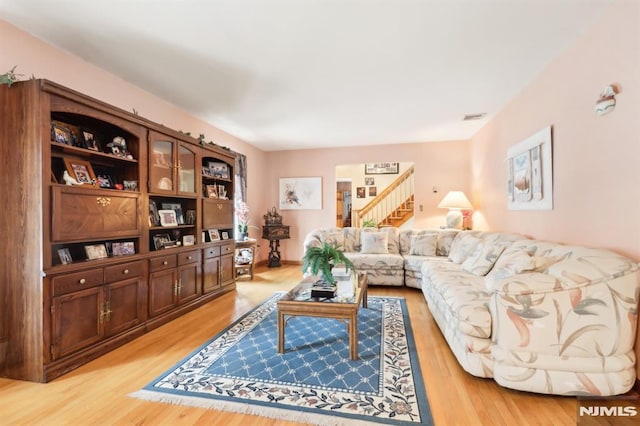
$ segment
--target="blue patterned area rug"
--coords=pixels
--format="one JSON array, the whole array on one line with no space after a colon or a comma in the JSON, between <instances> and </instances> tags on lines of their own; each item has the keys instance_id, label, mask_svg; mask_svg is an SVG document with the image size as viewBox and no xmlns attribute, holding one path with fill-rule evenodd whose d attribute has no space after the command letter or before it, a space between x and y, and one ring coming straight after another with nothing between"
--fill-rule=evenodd
<instances>
[{"instance_id":1,"label":"blue patterned area rug","mask_svg":"<svg viewBox=\"0 0 640 426\"><path fill-rule=\"evenodd\" d=\"M348 336L345 324L335 319L295 317L289 319L286 328L284 354L277 354L277 300L285 293L277 293L181 361L143 389L130 395L141 399L243 413L313 424L360 424L367 422L404 425L433 424L419 366L404 298L386 297L368 297L368 309L361 308L358 316L359 360L349 360Z\"/></svg>"}]
</instances>

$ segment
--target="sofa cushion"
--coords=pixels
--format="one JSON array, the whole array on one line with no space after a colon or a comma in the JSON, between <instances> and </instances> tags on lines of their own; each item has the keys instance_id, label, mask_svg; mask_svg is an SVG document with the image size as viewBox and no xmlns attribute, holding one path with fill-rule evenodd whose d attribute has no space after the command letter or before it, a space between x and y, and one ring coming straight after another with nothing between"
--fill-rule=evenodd
<instances>
[{"instance_id":1,"label":"sofa cushion","mask_svg":"<svg viewBox=\"0 0 640 426\"><path fill-rule=\"evenodd\" d=\"M480 277L461 270L460 265L451 264L445 269L443 265L436 263L437 268L429 268L429 284L434 292L439 294L449 310L458 322L457 326L462 332L468 335L488 339L491 335L491 317L489 309L489 305L491 292L484 287L484 279ZM425 281L425 271L423 267L423 284Z\"/></svg>"},{"instance_id":2,"label":"sofa cushion","mask_svg":"<svg viewBox=\"0 0 640 426\"><path fill-rule=\"evenodd\" d=\"M322 241L329 244L342 250L344 249L344 235L342 229L338 228L330 228L328 229L320 230Z\"/></svg>"},{"instance_id":3,"label":"sofa cushion","mask_svg":"<svg viewBox=\"0 0 640 426\"><path fill-rule=\"evenodd\" d=\"M470 233L464 232L460 232L455 238L452 243L451 248L449 254L449 259L453 262L459 264L463 263L466 259L473 251L477 245L481 243L481 239Z\"/></svg>"},{"instance_id":4,"label":"sofa cushion","mask_svg":"<svg viewBox=\"0 0 640 426\"><path fill-rule=\"evenodd\" d=\"M345 253L345 256L354 263L354 268L359 271L364 270L378 269L383 270L389 269L398 270L403 270L404 260L402 256L398 254L375 254L353 253Z\"/></svg>"},{"instance_id":5,"label":"sofa cushion","mask_svg":"<svg viewBox=\"0 0 640 426\"><path fill-rule=\"evenodd\" d=\"M361 236L361 248L360 252L363 254L388 254L388 233L384 232L362 232L360 238Z\"/></svg>"},{"instance_id":6,"label":"sofa cushion","mask_svg":"<svg viewBox=\"0 0 640 426\"><path fill-rule=\"evenodd\" d=\"M488 243L481 243L476 246L473 253L462 263L462 269L475 275L480 276L486 275L491 269L500 255L505 249L504 245Z\"/></svg>"},{"instance_id":7,"label":"sofa cushion","mask_svg":"<svg viewBox=\"0 0 640 426\"><path fill-rule=\"evenodd\" d=\"M437 247L438 235L434 233L420 233L412 236L411 240L411 244L409 252L409 255L422 256L435 256Z\"/></svg>"}]
</instances>

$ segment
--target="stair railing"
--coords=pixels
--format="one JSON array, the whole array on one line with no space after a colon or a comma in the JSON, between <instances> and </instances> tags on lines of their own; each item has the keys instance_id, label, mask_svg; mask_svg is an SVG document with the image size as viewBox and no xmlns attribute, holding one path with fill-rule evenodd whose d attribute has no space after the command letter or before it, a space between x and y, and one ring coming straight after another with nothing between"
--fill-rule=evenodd
<instances>
[{"instance_id":1,"label":"stair railing","mask_svg":"<svg viewBox=\"0 0 640 426\"><path fill-rule=\"evenodd\" d=\"M414 193L414 167L412 166L360 210L352 210L353 219L352 226L358 227L362 227L363 223L374 223L378 226L392 225L391 220L399 209L406 208L409 202L413 208L412 202Z\"/></svg>"}]
</instances>

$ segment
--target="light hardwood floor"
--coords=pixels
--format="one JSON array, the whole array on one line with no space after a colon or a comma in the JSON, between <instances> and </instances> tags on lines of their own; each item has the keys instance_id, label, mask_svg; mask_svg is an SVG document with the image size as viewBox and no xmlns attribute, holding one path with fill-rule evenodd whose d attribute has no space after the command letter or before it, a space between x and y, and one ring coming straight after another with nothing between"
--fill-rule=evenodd
<instances>
[{"instance_id":1,"label":"light hardwood floor","mask_svg":"<svg viewBox=\"0 0 640 426\"><path fill-rule=\"evenodd\" d=\"M279 268L258 267L253 282L241 277L236 290L131 342L92 362L47 384L0 379L0 425L109 425L276 425L295 424L265 418L145 401L128 397L129 393L137 391L243 314L278 290L288 290L302 278L299 266L290 265ZM405 297L420 359L420 364L435 425L575 425L577 409L574 398L545 396L502 389L490 379L475 378L462 370L452 354L427 308L424 297L418 289L371 287L369 295L392 295Z\"/></svg>"}]
</instances>

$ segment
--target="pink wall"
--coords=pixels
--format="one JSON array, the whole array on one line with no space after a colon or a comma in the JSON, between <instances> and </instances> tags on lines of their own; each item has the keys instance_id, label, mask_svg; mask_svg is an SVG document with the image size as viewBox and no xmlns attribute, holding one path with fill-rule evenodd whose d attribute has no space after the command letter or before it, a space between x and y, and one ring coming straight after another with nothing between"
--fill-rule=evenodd
<instances>
[{"instance_id":1,"label":"pink wall","mask_svg":"<svg viewBox=\"0 0 640 426\"><path fill-rule=\"evenodd\" d=\"M640 183L640 37L640 2L619 1L610 8L600 22L558 58L471 140L473 201L491 229L520 232L536 238L583 245L605 247L634 258L640 259ZM506 172L505 161L507 149L548 125L553 125L553 211L508 211L506 203ZM597 116L594 111L595 102L604 87L616 82L622 86L615 111L605 116Z\"/></svg>"},{"instance_id":2,"label":"pink wall","mask_svg":"<svg viewBox=\"0 0 640 426\"><path fill-rule=\"evenodd\" d=\"M267 157L269 172L266 178L265 196L271 206L278 206L278 182L281 177L306 177L321 176L323 183L323 210L278 210L283 216L283 224L291 226L291 239L281 243L282 259L297 261L301 260L303 249L303 241L307 233L315 228L335 226L336 199L336 166L357 163L394 162L413 162L415 166L416 210L415 227L424 228L436 228L444 224L447 211L436 207L448 190L459 190L468 191L470 179L469 146L467 141L423 143L358 147L270 152ZM435 194L431 190L433 186L439 187L439 193ZM419 211L419 205L423 205L423 212Z\"/></svg>"},{"instance_id":3,"label":"pink wall","mask_svg":"<svg viewBox=\"0 0 640 426\"><path fill-rule=\"evenodd\" d=\"M133 108L142 116L171 128L188 132L194 135L204 134L207 141L212 140L220 145L228 147L247 156L248 168L248 203L252 209L250 213L253 225L262 223L261 211L266 208L261 190L264 175L266 171L266 153L208 124L173 105L79 58L47 44L4 21L0 20L0 62L0 73L4 73L17 65L16 72L23 75L20 79L27 79L33 76L50 80L129 111ZM249 235L259 237L259 233L252 228Z\"/></svg>"},{"instance_id":4,"label":"pink wall","mask_svg":"<svg viewBox=\"0 0 640 426\"><path fill-rule=\"evenodd\" d=\"M613 5L599 23L556 60L533 82L471 140L473 201L490 228L524 233L536 238L589 246L604 247L640 260L640 135L640 2L620 0ZM505 186L506 174L505 161L507 148L550 124L553 125L554 208L550 211L508 211L506 205ZM597 116L594 111L595 102L603 88L613 82L622 86L615 111L605 116ZM636 341L636 359L640 359L640 327ZM636 373L640 378L640 365L636 364Z\"/></svg>"}]
</instances>

